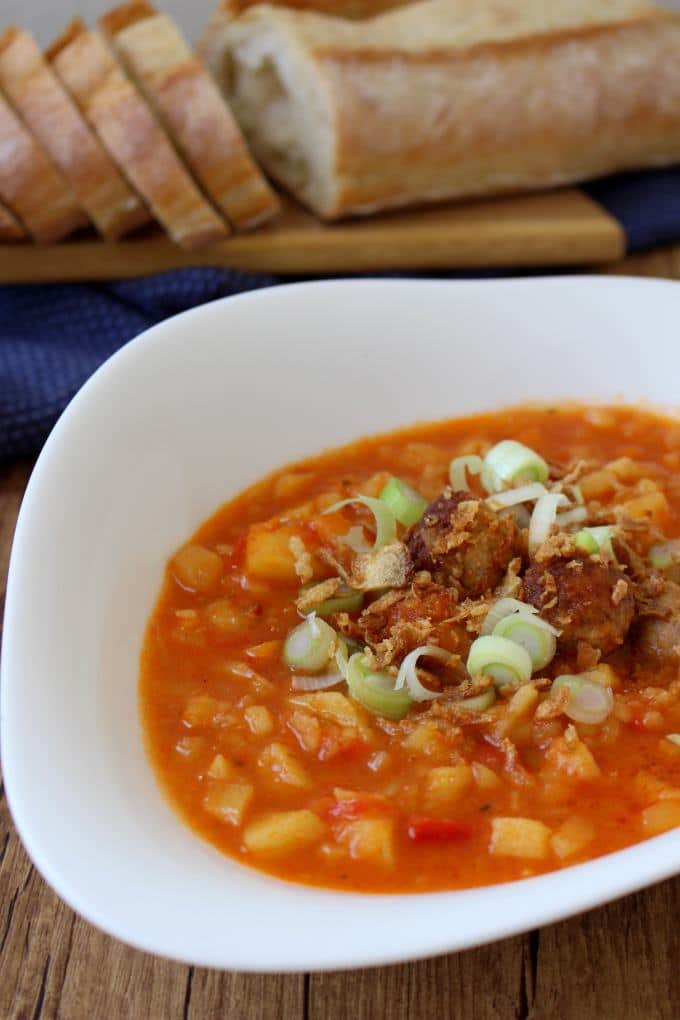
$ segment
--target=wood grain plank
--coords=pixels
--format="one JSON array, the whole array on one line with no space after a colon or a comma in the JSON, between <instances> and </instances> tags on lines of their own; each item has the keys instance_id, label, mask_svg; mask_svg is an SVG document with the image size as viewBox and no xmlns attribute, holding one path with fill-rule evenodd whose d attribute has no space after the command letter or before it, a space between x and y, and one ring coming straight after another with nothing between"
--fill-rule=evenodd
<instances>
[{"instance_id":1,"label":"wood grain plank","mask_svg":"<svg viewBox=\"0 0 680 1020\"><path fill-rule=\"evenodd\" d=\"M301 1020L305 1015L305 975L250 975L201 969L196 969L192 982L190 999L185 1015L186 1020L205 1020L212 1017L233 1020Z\"/></svg>"},{"instance_id":2,"label":"wood grain plank","mask_svg":"<svg viewBox=\"0 0 680 1020\"><path fill-rule=\"evenodd\" d=\"M325 225L288 200L280 220L251 234L236 234L204 251L186 253L160 234L143 235L115 243L86 237L47 247L27 245L0 246L0 282L80 281L136 276L191 265L205 265L284 274L310 274L383 270L591 264L621 258L626 248L620 224L577 188L548 193L435 207Z\"/></svg>"}]
</instances>

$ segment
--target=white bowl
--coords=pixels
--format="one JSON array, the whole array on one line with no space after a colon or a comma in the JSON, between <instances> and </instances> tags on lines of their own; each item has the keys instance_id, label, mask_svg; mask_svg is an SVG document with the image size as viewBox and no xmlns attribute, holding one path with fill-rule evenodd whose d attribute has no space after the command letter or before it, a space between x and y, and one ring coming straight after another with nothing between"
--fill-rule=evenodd
<instances>
[{"instance_id":1,"label":"white bowl","mask_svg":"<svg viewBox=\"0 0 680 1020\"><path fill-rule=\"evenodd\" d=\"M192 833L164 800L145 756L136 700L141 639L169 554L222 502L277 465L366 433L531 399L649 400L667 406L677 402L680 371L680 284L586 277L490 282L342 281L278 287L210 304L165 322L128 345L100 369L72 402L45 446L28 487L15 536L7 596L2 672L2 735L6 789L17 828L37 868L60 895L89 921L138 948L194 964L258 971L312 970L384 963L469 947L551 922L670 876L680 867L680 829L600 859L541 877L476 890L417 895L348 895L289 884L240 866Z\"/></svg>"}]
</instances>

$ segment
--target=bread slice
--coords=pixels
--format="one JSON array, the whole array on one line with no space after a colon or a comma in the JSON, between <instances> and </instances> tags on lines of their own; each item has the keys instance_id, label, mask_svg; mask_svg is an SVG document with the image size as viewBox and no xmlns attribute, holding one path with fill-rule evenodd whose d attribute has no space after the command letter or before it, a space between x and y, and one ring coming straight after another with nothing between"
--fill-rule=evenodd
<instances>
[{"instance_id":1,"label":"bread slice","mask_svg":"<svg viewBox=\"0 0 680 1020\"><path fill-rule=\"evenodd\" d=\"M239 128L217 86L201 61L195 56L171 19L157 12L147 0L137 0L117 7L100 20L100 26L113 45L123 65L149 101L208 197L225 213L232 225L239 230L250 229L269 219L279 211L278 200L250 154Z\"/></svg>"},{"instance_id":2,"label":"bread slice","mask_svg":"<svg viewBox=\"0 0 680 1020\"><path fill-rule=\"evenodd\" d=\"M104 237L115 239L148 222L150 218L143 204L124 179L107 153L99 143L43 56L33 36L11 25L0 37L0 85L25 123L67 180L75 195Z\"/></svg>"},{"instance_id":3,"label":"bread slice","mask_svg":"<svg viewBox=\"0 0 680 1020\"><path fill-rule=\"evenodd\" d=\"M366 21L355 22L263 5L250 9L226 26L223 36L224 83L227 93L254 152L267 171L324 218L330 218L429 201L546 188L623 170L670 164L680 160L680 16L639 0L570 0L570 4L547 4L542 0L425 0Z\"/></svg>"},{"instance_id":4,"label":"bread slice","mask_svg":"<svg viewBox=\"0 0 680 1020\"><path fill-rule=\"evenodd\" d=\"M0 93L0 199L23 223L35 240L41 243L58 241L89 222L65 180L40 147L4 97Z\"/></svg>"},{"instance_id":5,"label":"bread slice","mask_svg":"<svg viewBox=\"0 0 680 1020\"><path fill-rule=\"evenodd\" d=\"M0 203L0 243L24 241L28 239L27 233L11 211L5 206Z\"/></svg>"},{"instance_id":6,"label":"bread slice","mask_svg":"<svg viewBox=\"0 0 680 1020\"><path fill-rule=\"evenodd\" d=\"M48 51L48 57L55 71L110 154L147 203L156 217L176 242L188 249L195 249L226 237L229 232L228 226L201 194L145 100L123 71L100 35L86 28L80 20L76 19Z\"/></svg>"}]
</instances>

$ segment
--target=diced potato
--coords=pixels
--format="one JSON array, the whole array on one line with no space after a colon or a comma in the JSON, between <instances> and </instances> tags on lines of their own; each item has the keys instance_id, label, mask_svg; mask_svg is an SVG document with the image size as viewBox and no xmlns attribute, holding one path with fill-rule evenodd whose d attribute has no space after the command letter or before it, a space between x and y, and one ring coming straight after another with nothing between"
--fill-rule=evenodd
<instances>
[{"instance_id":1,"label":"diced potato","mask_svg":"<svg viewBox=\"0 0 680 1020\"><path fill-rule=\"evenodd\" d=\"M257 644L246 649L246 655L250 658L265 661L280 660L283 643L281 640L272 640Z\"/></svg>"},{"instance_id":2,"label":"diced potato","mask_svg":"<svg viewBox=\"0 0 680 1020\"><path fill-rule=\"evenodd\" d=\"M308 472L287 472L278 477L274 483L273 490L273 495L275 499L289 500L293 498L301 492L314 477L312 473Z\"/></svg>"},{"instance_id":3,"label":"diced potato","mask_svg":"<svg viewBox=\"0 0 680 1020\"><path fill-rule=\"evenodd\" d=\"M222 754L217 754L213 759L207 773L210 777L218 779L228 779L234 774L234 767L226 760Z\"/></svg>"},{"instance_id":4,"label":"diced potato","mask_svg":"<svg viewBox=\"0 0 680 1020\"><path fill-rule=\"evenodd\" d=\"M338 835L339 842L348 847L350 855L353 859L370 862L386 868L393 868L395 863L394 854L394 823L392 819L386 818L362 818L344 824Z\"/></svg>"},{"instance_id":5,"label":"diced potato","mask_svg":"<svg viewBox=\"0 0 680 1020\"><path fill-rule=\"evenodd\" d=\"M474 762L471 767L474 780L479 789L485 792L491 792L497 790L501 785L501 779L492 769L480 763Z\"/></svg>"},{"instance_id":6,"label":"diced potato","mask_svg":"<svg viewBox=\"0 0 680 1020\"><path fill-rule=\"evenodd\" d=\"M307 709L324 720L336 723L340 726L357 730L366 741L372 737L372 731L358 707L346 696L338 692L317 692L292 697L288 700L293 704Z\"/></svg>"},{"instance_id":7,"label":"diced potato","mask_svg":"<svg viewBox=\"0 0 680 1020\"><path fill-rule=\"evenodd\" d=\"M519 686L508 702L504 712L494 727L496 734L501 737L511 735L515 728L533 714L539 699L538 691L533 684L529 683Z\"/></svg>"},{"instance_id":8,"label":"diced potato","mask_svg":"<svg viewBox=\"0 0 680 1020\"><path fill-rule=\"evenodd\" d=\"M288 785L300 788L308 788L313 784L306 770L292 751L282 743L274 742L267 746L260 757L259 764L262 768L268 769L275 779Z\"/></svg>"},{"instance_id":9,"label":"diced potato","mask_svg":"<svg viewBox=\"0 0 680 1020\"><path fill-rule=\"evenodd\" d=\"M578 737L575 727L569 726L564 737L559 737L552 740L546 754L546 767L579 780L587 780L597 778L601 773L599 767L587 745Z\"/></svg>"},{"instance_id":10,"label":"diced potato","mask_svg":"<svg viewBox=\"0 0 680 1020\"><path fill-rule=\"evenodd\" d=\"M321 741L321 727L318 718L306 711L298 710L291 715L289 723L290 727L302 749L309 752L316 752L319 748Z\"/></svg>"},{"instance_id":11,"label":"diced potato","mask_svg":"<svg viewBox=\"0 0 680 1020\"><path fill-rule=\"evenodd\" d=\"M223 704L216 699L208 695L195 695L188 700L185 706L183 714L183 721L191 726L199 726L211 724L224 708Z\"/></svg>"},{"instance_id":12,"label":"diced potato","mask_svg":"<svg viewBox=\"0 0 680 1020\"><path fill-rule=\"evenodd\" d=\"M623 506L628 515L635 519L647 520L662 528L668 518L669 506L665 494L659 489L634 498L625 502Z\"/></svg>"},{"instance_id":13,"label":"diced potato","mask_svg":"<svg viewBox=\"0 0 680 1020\"><path fill-rule=\"evenodd\" d=\"M629 456L623 456L609 463L608 467L618 479L628 484L635 483L645 475L647 469L644 465L634 461Z\"/></svg>"},{"instance_id":14,"label":"diced potato","mask_svg":"<svg viewBox=\"0 0 680 1020\"><path fill-rule=\"evenodd\" d=\"M215 552L197 544L191 544L180 550L173 559L172 565L173 573L181 586L190 590L208 594L216 589L223 574L223 563L221 557Z\"/></svg>"},{"instance_id":15,"label":"diced potato","mask_svg":"<svg viewBox=\"0 0 680 1020\"><path fill-rule=\"evenodd\" d=\"M456 765L433 768L428 772L425 783L425 808L428 813L438 813L445 812L455 805L472 784L473 778L472 770L469 765L462 763Z\"/></svg>"},{"instance_id":16,"label":"diced potato","mask_svg":"<svg viewBox=\"0 0 680 1020\"><path fill-rule=\"evenodd\" d=\"M290 853L304 848L319 841L325 833L325 825L317 815L308 809L292 811L272 813L259 818L246 827L243 836L246 847L252 852L272 855Z\"/></svg>"},{"instance_id":17,"label":"diced potato","mask_svg":"<svg viewBox=\"0 0 680 1020\"><path fill-rule=\"evenodd\" d=\"M579 483L584 499L588 502L592 500L603 501L615 491L617 487L617 479L613 472L607 469L603 469L585 475L580 479Z\"/></svg>"},{"instance_id":18,"label":"diced potato","mask_svg":"<svg viewBox=\"0 0 680 1020\"><path fill-rule=\"evenodd\" d=\"M492 822L492 834L490 846L490 852L495 855L509 856L532 859L543 859L549 854L551 831L549 827L540 821L526 818L495 818Z\"/></svg>"},{"instance_id":19,"label":"diced potato","mask_svg":"<svg viewBox=\"0 0 680 1020\"><path fill-rule=\"evenodd\" d=\"M272 732L274 728L274 717L267 707L258 705L254 705L244 709L244 717L252 733L256 735L266 735Z\"/></svg>"},{"instance_id":20,"label":"diced potato","mask_svg":"<svg viewBox=\"0 0 680 1020\"><path fill-rule=\"evenodd\" d=\"M238 634L246 627L248 620L243 611L237 607L233 600L224 598L210 603L205 610L207 618L211 626L222 635L231 635Z\"/></svg>"},{"instance_id":21,"label":"diced potato","mask_svg":"<svg viewBox=\"0 0 680 1020\"><path fill-rule=\"evenodd\" d=\"M445 753L447 746L438 728L434 722L425 722L417 725L411 733L401 744L404 748L413 753L434 756Z\"/></svg>"},{"instance_id":22,"label":"diced potato","mask_svg":"<svg viewBox=\"0 0 680 1020\"><path fill-rule=\"evenodd\" d=\"M199 736L184 736L177 743L175 749L180 755L189 759L193 759L199 756L205 749L207 745L206 738Z\"/></svg>"},{"instance_id":23,"label":"diced potato","mask_svg":"<svg viewBox=\"0 0 680 1020\"><path fill-rule=\"evenodd\" d=\"M633 781L633 792L641 804L649 805L660 800L680 800L680 789L658 778L651 773L643 771L636 775Z\"/></svg>"},{"instance_id":24,"label":"diced potato","mask_svg":"<svg viewBox=\"0 0 680 1020\"><path fill-rule=\"evenodd\" d=\"M570 816L562 824L553 834L551 838L551 846L556 855L562 859L578 853L591 842L595 834L594 828L590 822L577 816Z\"/></svg>"},{"instance_id":25,"label":"diced potato","mask_svg":"<svg viewBox=\"0 0 680 1020\"><path fill-rule=\"evenodd\" d=\"M252 577L268 580L295 583L298 579L295 567L295 558L290 548L290 538L298 534L296 529L289 525L281 525L273 529L270 523L252 524L249 529L246 542L245 563L246 573Z\"/></svg>"},{"instance_id":26,"label":"diced potato","mask_svg":"<svg viewBox=\"0 0 680 1020\"><path fill-rule=\"evenodd\" d=\"M642 821L645 831L651 835L658 834L680 826L680 799L670 799L655 803L644 809L642 813Z\"/></svg>"},{"instance_id":27,"label":"diced potato","mask_svg":"<svg viewBox=\"0 0 680 1020\"><path fill-rule=\"evenodd\" d=\"M252 785L244 783L231 783L226 785L213 788L204 796L203 805L207 811L220 819L233 825L240 825L245 811L252 799L254 791Z\"/></svg>"}]
</instances>

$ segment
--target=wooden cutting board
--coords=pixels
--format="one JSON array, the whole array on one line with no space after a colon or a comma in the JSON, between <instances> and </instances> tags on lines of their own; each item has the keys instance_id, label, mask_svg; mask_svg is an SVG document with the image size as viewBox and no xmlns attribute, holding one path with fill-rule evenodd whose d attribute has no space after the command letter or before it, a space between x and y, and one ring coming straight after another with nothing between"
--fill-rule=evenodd
<instances>
[{"instance_id":1,"label":"wooden cutting board","mask_svg":"<svg viewBox=\"0 0 680 1020\"><path fill-rule=\"evenodd\" d=\"M585 265L617 260L625 254L625 237L618 222L577 188L518 197L445 205L326 225L287 199L281 216L274 224L250 234L239 234L198 253L186 253L157 231L112 244L86 235L52 246L0 245L0 283L99 280L143 275L184 266L208 265L268 273L301 275L388 270L409 270Z\"/></svg>"}]
</instances>

